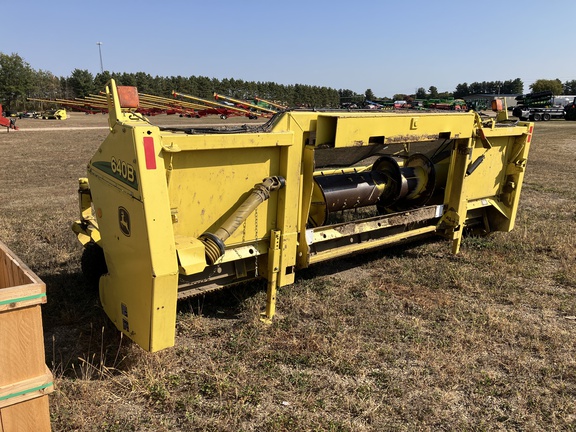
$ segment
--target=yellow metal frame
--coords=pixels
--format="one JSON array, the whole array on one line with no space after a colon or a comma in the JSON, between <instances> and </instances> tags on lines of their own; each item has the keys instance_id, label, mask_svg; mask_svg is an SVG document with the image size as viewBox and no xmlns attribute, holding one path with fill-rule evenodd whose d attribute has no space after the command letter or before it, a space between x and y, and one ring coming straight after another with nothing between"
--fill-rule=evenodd
<instances>
[{"instance_id":1,"label":"yellow metal frame","mask_svg":"<svg viewBox=\"0 0 576 432\"><path fill-rule=\"evenodd\" d=\"M80 186L81 219L72 226L82 244L97 243L103 249L109 273L100 278L100 296L105 311L117 327L146 350L155 351L174 345L177 299L214 286L218 287L256 278L268 280L267 307L261 318L268 323L275 313L276 288L294 283L295 270L326 260L431 234L443 235L452 241L452 251L458 252L464 228L469 221L482 219L481 231L510 231L514 225L533 127L531 123L503 124L492 121L483 122L475 113L396 113L286 111L272 118L263 130L242 132L188 133L176 130L161 130L139 115L123 111L115 84L112 80L105 93L109 106L110 133L90 161L87 178ZM319 151L355 153L377 145L390 151L405 151L415 145L425 146L439 140L449 140L451 144L446 162L448 174L441 202L412 209L319 227L308 226L314 188L315 160ZM274 176L285 180L283 187L274 191L249 214L245 214L223 243L215 240L221 254L212 265L206 257L206 238L210 238L247 198L255 184ZM370 164L350 170L369 171Z\"/></svg>"}]
</instances>

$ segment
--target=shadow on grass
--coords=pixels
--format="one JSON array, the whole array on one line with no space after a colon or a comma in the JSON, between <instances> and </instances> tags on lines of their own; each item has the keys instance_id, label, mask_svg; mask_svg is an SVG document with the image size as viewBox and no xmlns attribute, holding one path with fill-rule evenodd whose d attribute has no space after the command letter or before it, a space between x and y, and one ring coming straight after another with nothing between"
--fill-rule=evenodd
<instances>
[{"instance_id":1,"label":"shadow on grass","mask_svg":"<svg viewBox=\"0 0 576 432\"><path fill-rule=\"evenodd\" d=\"M379 249L361 251L352 255L334 259L315 264L305 269L299 270L296 275L297 280L310 280L318 277L327 276L359 267L365 264L376 262L383 259L397 258L402 257L406 259L412 259L419 256L419 252L415 251L420 247L432 243L445 241L437 237L429 237L413 240L406 243L393 245Z\"/></svg>"},{"instance_id":2,"label":"shadow on grass","mask_svg":"<svg viewBox=\"0 0 576 432\"><path fill-rule=\"evenodd\" d=\"M133 343L128 338L124 338L108 318L101 307L97 288L88 282L80 271L69 273L37 273L46 284L48 301L42 308L43 315L46 361L56 377L64 377L90 379L101 377L103 369L125 370L130 367L129 362L121 363L128 349ZM211 319L222 319L239 320L253 299L259 295L263 298L257 302L264 304L267 286L266 280L256 280L232 286L213 292L179 301L177 305L177 313L192 313ZM388 248L364 252L316 264L306 269L297 270L296 280L309 280L351 269L387 258L404 257L408 259L417 257L421 252L415 251L418 246L436 241L433 239L423 239L400 245L396 245Z\"/></svg>"},{"instance_id":3,"label":"shadow on grass","mask_svg":"<svg viewBox=\"0 0 576 432\"><path fill-rule=\"evenodd\" d=\"M238 319L244 308L247 301L261 294L265 295L267 288L266 280L255 280L184 300L178 301L178 313L192 313L209 318L228 319ZM329 275L359 267L364 264L388 258L403 257L407 259L415 258L420 254L414 250L422 245L445 240L435 237L416 239L408 243L391 246L387 248L366 251L340 258L329 260L325 262L315 264L305 269L301 269L296 272L296 280L311 280L315 278Z\"/></svg>"},{"instance_id":4,"label":"shadow on grass","mask_svg":"<svg viewBox=\"0 0 576 432\"><path fill-rule=\"evenodd\" d=\"M267 288L267 284L265 280L254 280L228 287L212 292L186 299L178 302L178 313L192 313L209 318L228 319L238 319L239 315L243 310L243 306L247 300L251 299L263 292L265 293Z\"/></svg>"},{"instance_id":5,"label":"shadow on grass","mask_svg":"<svg viewBox=\"0 0 576 432\"><path fill-rule=\"evenodd\" d=\"M103 370L117 365L121 345L127 346L130 342L126 340L107 317L100 304L97 289L89 284L80 272L64 274L37 274L46 284L48 302L42 307L46 363L56 377L68 376L66 377L88 379L100 377Z\"/></svg>"}]
</instances>

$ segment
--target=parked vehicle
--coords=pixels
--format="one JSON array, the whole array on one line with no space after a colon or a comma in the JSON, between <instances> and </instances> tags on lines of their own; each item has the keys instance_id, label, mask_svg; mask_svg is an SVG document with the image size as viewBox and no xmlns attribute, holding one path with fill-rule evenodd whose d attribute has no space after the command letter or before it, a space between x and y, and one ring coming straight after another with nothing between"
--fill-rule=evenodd
<instances>
[{"instance_id":1,"label":"parked vehicle","mask_svg":"<svg viewBox=\"0 0 576 432\"><path fill-rule=\"evenodd\" d=\"M565 120L574 121L576 121L576 97L575 97L572 103L569 104L564 107L565 113Z\"/></svg>"},{"instance_id":2,"label":"parked vehicle","mask_svg":"<svg viewBox=\"0 0 576 432\"><path fill-rule=\"evenodd\" d=\"M548 121L552 119L560 119L565 117L564 107L560 105L553 105L553 93L549 91L542 91L544 92L539 92L522 95L516 97L518 104L512 111L513 116L517 117L522 120L539 121Z\"/></svg>"}]
</instances>

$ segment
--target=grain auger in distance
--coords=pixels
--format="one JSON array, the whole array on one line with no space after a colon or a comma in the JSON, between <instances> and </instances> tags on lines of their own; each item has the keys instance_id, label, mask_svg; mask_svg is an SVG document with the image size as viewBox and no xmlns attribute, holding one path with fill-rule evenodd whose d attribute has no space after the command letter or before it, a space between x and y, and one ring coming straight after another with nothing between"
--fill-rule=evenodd
<instances>
[{"instance_id":1,"label":"grain auger in distance","mask_svg":"<svg viewBox=\"0 0 576 432\"><path fill-rule=\"evenodd\" d=\"M500 121L503 111L496 119L482 120L476 113L425 113L408 111L401 113L292 110L280 113L259 127L227 130L156 127L135 111L138 106L138 93L134 87L117 87L112 80L107 87L110 133L88 164L87 178L81 179L79 193L81 217L72 227L85 248L82 267L99 275L100 300L105 311L118 328L145 349L153 352L175 344L176 300L258 278L266 279L268 287L265 321L274 317L276 289L294 283L295 271L331 259L435 234L451 240L453 252L457 254L465 227L483 233L513 229L533 128L532 123Z\"/></svg>"}]
</instances>

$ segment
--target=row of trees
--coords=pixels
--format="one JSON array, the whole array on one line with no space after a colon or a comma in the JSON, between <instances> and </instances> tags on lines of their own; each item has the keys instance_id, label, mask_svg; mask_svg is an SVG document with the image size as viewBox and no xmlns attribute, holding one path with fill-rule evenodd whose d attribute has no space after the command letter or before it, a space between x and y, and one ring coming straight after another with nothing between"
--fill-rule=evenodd
<instances>
[{"instance_id":1,"label":"row of trees","mask_svg":"<svg viewBox=\"0 0 576 432\"><path fill-rule=\"evenodd\" d=\"M238 99L250 99L257 97L264 99L281 101L290 106L306 105L312 107L337 107L339 103L339 95L337 90L331 88L299 84L289 85L284 85L271 82L259 82L239 80L232 78L219 79L202 76L192 76L188 77L178 76L167 77L153 76L142 72L134 73L111 73L106 71L93 77L89 71L75 69L68 80L69 86L76 97L82 97L99 92L103 89L108 81L112 78L120 85L136 86L139 92L170 98L173 90L198 97L212 100L215 93Z\"/></svg>"},{"instance_id":2,"label":"row of trees","mask_svg":"<svg viewBox=\"0 0 576 432\"><path fill-rule=\"evenodd\" d=\"M513 80L465 83L458 84L453 92L439 92L435 86L430 86L428 91L421 86L413 95L395 94L391 99L386 97L378 98L370 88L363 94L358 94L348 89L338 89L300 84L284 85L271 82L258 82L239 80L231 78L219 79L200 76L153 77L145 72L131 73L111 73L107 71L94 76L87 70L74 69L69 77L57 77L47 71L35 70L17 54L6 55L0 52L0 102L8 109L13 111L30 109L31 105L27 98L53 99L58 98L69 99L80 98L101 92L112 77L121 85L137 86L139 92L170 98L172 90L211 100L214 92L238 99L249 99L256 96L264 99L281 101L290 106L327 107L337 107L345 103L362 103L366 100L375 101L397 100L461 98L473 94L522 94L525 86L519 77ZM562 82L558 79L553 80L539 79L528 87L534 92L549 90L556 94L576 94L576 80Z\"/></svg>"},{"instance_id":3,"label":"row of trees","mask_svg":"<svg viewBox=\"0 0 576 432\"><path fill-rule=\"evenodd\" d=\"M501 81L488 81L458 84L454 92L439 92L436 86L430 86L428 90L422 87L418 88L415 94L395 94L392 99L388 98L377 98L371 89L367 89L364 95L356 94L349 90L339 90L341 99L348 102L357 103L363 100L376 101L407 100L407 101L418 100L445 99L460 99L466 96L478 94L499 94L518 95L524 93L524 83L519 77L513 80ZM554 95L576 95L576 80L567 81L563 83L558 79L551 80L545 79L540 79L529 85L529 92L551 91Z\"/></svg>"},{"instance_id":4,"label":"row of trees","mask_svg":"<svg viewBox=\"0 0 576 432\"><path fill-rule=\"evenodd\" d=\"M153 77L145 72L131 73L112 73L105 71L94 76L87 70L74 69L69 77L57 77L49 72L34 69L17 54L7 55L0 52L0 102L6 108L14 111L28 109L30 105L26 98L52 99L57 98L69 99L82 98L92 94L97 94L104 89L107 82L113 77L119 85L137 86L139 92L170 98L173 90L205 99L213 99L213 92L239 99L248 99L256 96L264 99L281 101L291 106L328 107L338 107L340 103L339 91L331 88L299 84L291 85L284 85L271 82L256 82L225 78L221 80L202 76Z\"/></svg>"},{"instance_id":5,"label":"row of trees","mask_svg":"<svg viewBox=\"0 0 576 432\"><path fill-rule=\"evenodd\" d=\"M436 86L430 86L428 91L422 87L418 88L415 94L410 95L404 94L394 94L393 99L385 98L379 100L408 100L406 101L416 100L445 99L460 99L466 96L478 94L498 94L519 95L524 93L524 83L519 77L513 80L501 81L489 81L458 84L454 92L439 92ZM550 91L555 95L576 95L576 80L567 81L563 83L558 79L551 80L545 79L539 79L529 86L530 92ZM374 95L371 89L367 89L365 93L365 99L372 101L378 100ZM348 99L358 99L361 95L346 94Z\"/></svg>"},{"instance_id":6,"label":"row of trees","mask_svg":"<svg viewBox=\"0 0 576 432\"><path fill-rule=\"evenodd\" d=\"M454 93L454 98L461 98L468 95L479 94L524 94L524 84L520 78L515 79L506 81L474 82L469 85L466 83L458 84ZM529 86L530 92L550 91L556 95L576 95L576 80L567 81L563 83L558 79L551 80L547 79L539 79Z\"/></svg>"},{"instance_id":7,"label":"row of trees","mask_svg":"<svg viewBox=\"0 0 576 432\"><path fill-rule=\"evenodd\" d=\"M474 82L470 84L464 83L458 84L454 92L454 98L462 98L469 95L480 94L522 94L524 91L524 84L520 78L515 78L517 79L504 81L494 81Z\"/></svg>"}]
</instances>

